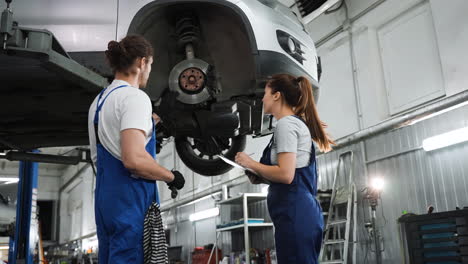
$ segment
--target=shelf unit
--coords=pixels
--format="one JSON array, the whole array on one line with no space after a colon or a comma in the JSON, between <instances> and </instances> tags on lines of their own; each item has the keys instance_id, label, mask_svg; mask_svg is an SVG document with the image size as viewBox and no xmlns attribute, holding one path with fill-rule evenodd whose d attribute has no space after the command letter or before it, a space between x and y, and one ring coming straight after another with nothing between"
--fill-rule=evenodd
<instances>
[{"instance_id":1,"label":"shelf unit","mask_svg":"<svg viewBox=\"0 0 468 264\"><path fill-rule=\"evenodd\" d=\"M259 229L272 228L274 223L248 223L248 205L255 202L261 201L266 199L267 195L262 193L245 193L240 196L224 200L217 203L219 206L224 205L242 205L244 223L242 224L226 227L216 229L217 234L216 237L216 246L218 243L218 234L224 232L239 230L243 229L244 233L244 246L246 258L246 263L250 263L250 240L249 229L257 230Z\"/></svg>"}]
</instances>

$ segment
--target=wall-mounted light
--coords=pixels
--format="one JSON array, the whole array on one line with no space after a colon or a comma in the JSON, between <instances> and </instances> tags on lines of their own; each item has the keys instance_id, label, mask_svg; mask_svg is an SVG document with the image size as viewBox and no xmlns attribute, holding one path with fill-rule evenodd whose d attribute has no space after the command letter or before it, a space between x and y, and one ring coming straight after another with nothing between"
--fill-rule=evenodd
<instances>
[{"instance_id":1,"label":"wall-mounted light","mask_svg":"<svg viewBox=\"0 0 468 264\"><path fill-rule=\"evenodd\" d=\"M217 216L219 215L219 208L215 207L216 208L213 208L195 213L194 213L189 216L189 220L192 222L201 220Z\"/></svg>"},{"instance_id":2,"label":"wall-mounted light","mask_svg":"<svg viewBox=\"0 0 468 264\"><path fill-rule=\"evenodd\" d=\"M468 105L468 101L461 103L447 108L430 114L416 119L411 121L409 124L409 125L413 125L420 122L434 117L445 113L453 110L457 109L466 105Z\"/></svg>"},{"instance_id":3,"label":"wall-mounted light","mask_svg":"<svg viewBox=\"0 0 468 264\"><path fill-rule=\"evenodd\" d=\"M439 135L425 139L422 144L425 151L430 151L457 144L460 143L468 141L468 127L467 127L455 130Z\"/></svg>"},{"instance_id":4,"label":"wall-mounted light","mask_svg":"<svg viewBox=\"0 0 468 264\"><path fill-rule=\"evenodd\" d=\"M8 184L17 183L19 180L19 178L5 177L0 177L0 182L4 184Z\"/></svg>"},{"instance_id":5,"label":"wall-mounted light","mask_svg":"<svg viewBox=\"0 0 468 264\"><path fill-rule=\"evenodd\" d=\"M194 204L210 198L216 200L215 198L216 196L221 194L221 192L216 192L211 194L210 194L202 197L198 199L194 200L180 206L178 207L182 207Z\"/></svg>"}]
</instances>

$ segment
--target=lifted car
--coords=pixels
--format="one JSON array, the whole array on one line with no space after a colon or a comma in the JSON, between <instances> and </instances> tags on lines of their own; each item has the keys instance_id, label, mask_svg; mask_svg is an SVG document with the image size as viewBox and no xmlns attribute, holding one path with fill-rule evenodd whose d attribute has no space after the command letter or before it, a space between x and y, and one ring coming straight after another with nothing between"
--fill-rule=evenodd
<instances>
[{"instance_id":1,"label":"lifted car","mask_svg":"<svg viewBox=\"0 0 468 264\"><path fill-rule=\"evenodd\" d=\"M244 149L247 135L260 136L270 133L268 125L269 119L264 115L261 101L265 83L269 76L279 73L307 76L313 85L314 93L317 99L319 86L320 66L314 44L300 20L290 9L276 1L242 0L204 0L200 1L172 0L139 1L119 0L120 7L128 7L117 12L116 33L143 35L150 41L155 51L153 67L146 91L154 103L154 110L163 120L157 131L158 142L174 136L177 151L182 161L196 173L209 176L225 173L232 168L217 157L220 153L233 160L236 153ZM82 35L63 30L59 32L60 39L73 40L72 50L66 52L54 35L48 31L22 27L13 22L11 12L9 8L4 12L0 31L2 37L0 50L0 88L3 110L0 114L0 150L26 150L40 147L88 144L87 129L87 114L89 105L96 95L112 79L112 74L105 64L103 50L110 39L101 40L102 48L100 52L92 48L100 31L91 27ZM29 7L17 0L16 10ZM73 1L74 5L80 5L81 1Z\"/></svg>"}]
</instances>

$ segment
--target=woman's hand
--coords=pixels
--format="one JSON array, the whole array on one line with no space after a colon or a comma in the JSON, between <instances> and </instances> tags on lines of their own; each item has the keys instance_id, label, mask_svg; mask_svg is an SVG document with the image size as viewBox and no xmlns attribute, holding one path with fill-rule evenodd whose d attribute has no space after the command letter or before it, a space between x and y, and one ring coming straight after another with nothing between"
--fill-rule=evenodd
<instances>
[{"instance_id":1,"label":"woman's hand","mask_svg":"<svg viewBox=\"0 0 468 264\"><path fill-rule=\"evenodd\" d=\"M259 184L266 183L262 178L255 174L250 171L246 170L245 173L248 177L251 183L254 184Z\"/></svg>"},{"instance_id":2,"label":"woman's hand","mask_svg":"<svg viewBox=\"0 0 468 264\"><path fill-rule=\"evenodd\" d=\"M250 156L243 152L238 152L235 157L235 162L242 166L246 168L252 169L252 164L256 162L250 157Z\"/></svg>"}]
</instances>

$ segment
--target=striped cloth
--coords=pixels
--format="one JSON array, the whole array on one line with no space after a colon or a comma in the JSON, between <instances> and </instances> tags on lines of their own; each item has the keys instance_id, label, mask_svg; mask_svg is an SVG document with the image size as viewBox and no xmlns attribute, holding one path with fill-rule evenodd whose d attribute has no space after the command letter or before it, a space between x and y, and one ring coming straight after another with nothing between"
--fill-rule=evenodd
<instances>
[{"instance_id":1,"label":"striped cloth","mask_svg":"<svg viewBox=\"0 0 468 264\"><path fill-rule=\"evenodd\" d=\"M166 240L159 205L155 202L153 202L147 212L145 217L144 224L143 251L144 249L144 264L168 264L168 257Z\"/></svg>"}]
</instances>

